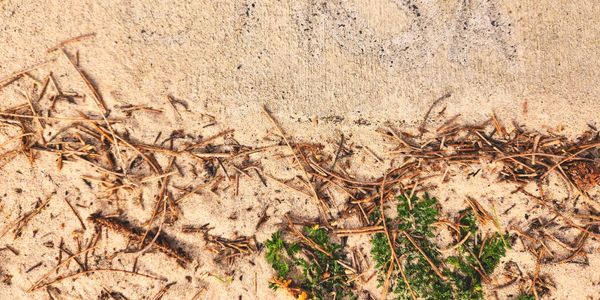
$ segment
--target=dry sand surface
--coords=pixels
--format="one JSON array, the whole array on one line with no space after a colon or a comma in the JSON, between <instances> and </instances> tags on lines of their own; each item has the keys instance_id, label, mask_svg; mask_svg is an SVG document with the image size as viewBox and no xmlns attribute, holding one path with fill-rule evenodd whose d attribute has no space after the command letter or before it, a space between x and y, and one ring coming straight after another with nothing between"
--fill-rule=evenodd
<instances>
[{"instance_id":1,"label":"dry sand surface","mask_svg":"<svg viewBox=\"0 0 600 300\"><path fill-rule=\"evenodd\" d=\"M600 5L595 1L420 1L416 0L334 1L16 1L0 1L0 132L0 299L120 299L260 299L286 299L290 296L267 288L273 274L260 245L285 223L286 212L305 218L319 218L319 209L309 188L298 181L306 175L298 168L282 134L296 147L322 145L323 161L335 156L342 134L349 154L335 168L358 180L377 180L402 161L393 151L399 142L380 132L392 129L418 135L423 125L428 131L414 141L422 145L435 136L436 128L457 114L459 124L480 124L494 115L510 132L518 125L544 134L573 138L598 125L600 86ZM497 212L502 229L525 228L538 216L552 221L557 216L522 193L514 193L516 183L498 180L499 165L484 160L471 164L451 166L420 186L418 193L426 191L440 199L443 215L450 216L465 206L467 195ZM577 261L541 264L536 274L536 259L517 238L494 275L500 279L506 263L515 261L527 276L539 275L554 286L544 299L600 299L600 258L595 233L579 248L580 230L558 225L549 232L560 241L548 246L557 257L565 257L576 249ZM554 172L543 181L547 199L571 214L597 215L597 186L592 186L581 195ZM336 216L342 215L350 198L333 184L318 192ZM367 275L357 281L360 297L382 298L373 269L364 268ZM486 298L509 299L523 289L517 284L500 288L486 284ZM243 253L229 259L218 238L231 240L248 236ZM139 232L119 232L119 225L87 219L96 213L128 220ZM363 257L369 257L369 236L353 235L347 239L347 246ZM142 250L136 236L147 228L159 230L169 241L159 238ZM103 141L89 147L113 156L92 158L83 143L95 135ZM42 141L78 144L67 153L52 152ZM185 259L174 252L156 250L171 241L187 254ZM361 226L357 218L339 219L339 228ZM54 271L53 267L81 250L87 251ZM44 116L45 120L11 116L7 113ZM295 179L295 190L275 180ZM265 104L284 135L262 110ZM90 136L74 129L76 123L83 123ZM195 143L202 144L186 153L174 153ZM191 232L208 223L209 232ZM207 184L195 194L188 190ZM536 190L531 181L525 188Z\"/></svg>"}]
</instances>

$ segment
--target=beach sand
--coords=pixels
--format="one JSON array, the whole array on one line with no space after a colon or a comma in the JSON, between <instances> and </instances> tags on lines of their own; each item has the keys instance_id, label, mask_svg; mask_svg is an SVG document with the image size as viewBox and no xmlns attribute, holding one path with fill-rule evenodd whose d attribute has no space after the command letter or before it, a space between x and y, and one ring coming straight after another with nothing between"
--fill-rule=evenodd
<instances>
[{"instance_id":1,"label":"beach sand","mask_svg":"<svg viewBox=\"0 0 600 300\"><path fill-rule=\"evenodd\" d=\"M85 99L58 102L55 116L78 117L77 111L99 115L93 94L61 50L46 52L63 41L86 34L95 35L65 44L64 49L95 85L113 118L125 118L113 128L139 142L152 145L160 132L162 141L178 129L199 140L232 128L236 143L254 147L267 146L280 141L277 131L261 109L266 105L292 142L321 143L324 153L334 154L342 134L353 150L351 176L367 180L382 176L393 164L392 146L377 130L390 127L417 134L420 127L435 128L456 115L463 124L477 124L495 115L510 129L514 123L529 129L573 138L593 126L598 126L600 86L598 78L600 67L600 5L591 1L368 1L266 1L63 1L0 1L0 78L42 62L48 63L0 89L1 110L28 102L21 92L28 93L34 81L42 82L50 71L62 91L86 94ZM56 155L40 153L32 164L24 154L1 160L0 167L0 234L50 196L49 204L29 221L18 237L11 231L0 238L0 248L10 246L0 252L0 299L92 299L113 291L132 299L151 299L163 292L162 299L286 299L286 294L267 288L273 274L261 251L237 258L232 266L220 264L200 233L183 233L184 226L211 224L211 234L231 239L249 235L261 243L280 227L286 212L314 218L319 212L310 196L289 190L264 175L286 180L298 175L289 158L277 158L277 149L252 156L263 172L240 175L239 186L227 179L216 192L193 195L181 203L179 219L161 228L190 255L192 262L184 267L161 252L121 253L129 244L124 236L103 230L95 253L96 257L114 256L100 261L99 268L136 270L165 280L107 271L70 279L28 293L30 287L57 264L61 244L75 254L94 234L94 225L86 218L97 211L112 215L120 208L131 222L142 228L152 213L153 197L159 191L155 181L143 185L142 206L134 195L116 202L100 199L101 183L86 183L81 176L99 177L98 172L82 161L66 161L59 172ZM440 199L444 214L450 215L465 207L466 196L477 198L485 207L511 211L499 219L503 227L528 224L526 217L547 216L548 212L514 190L510 183L500 183L491 167L469 177L466 169L452 169L447 182L428 191ZM557 288L550 293L550 299L596 299L600 293L600 257L593 237L586 245L587 265L570 263L544 266L540 274L551 277ZM513 260L529 273L534 271L535 259L517 243L502 262ZM195 186L203 182L190 175L197 165L186 160L182 172L171 179L172 186ZM560 180L550 180L548 194L562 201L570 199ZM351 237L347 243L367 255L368 236ZM130 104L159 109L163 112L137 111L127 117L121 109ZM5 125L0 128L0 145L20 133ZM381 297L375 278L360 285L377 299ZM51 138L61 127L60 122L49 122L43 134ZM78 267L73 261L70 267L51 274L51 278L74 271ZM518 292L510 287L497 293L500 300ZM47 98L36 103L43 114L51 104ZM336 210L346 203L343 194L338 194ZM166 155L156 159L163 168L169 163ZM564 232L566 240L573 241L578 232ZM7 142L1 153L14 148L17 143ZM486 289L488 298L494 299L494 291ZM175 197L183 193L173 187ZM168 96L176 100L172 108ZM82 218L83 227L73 211Z\"/></svg>"}]
</instances>

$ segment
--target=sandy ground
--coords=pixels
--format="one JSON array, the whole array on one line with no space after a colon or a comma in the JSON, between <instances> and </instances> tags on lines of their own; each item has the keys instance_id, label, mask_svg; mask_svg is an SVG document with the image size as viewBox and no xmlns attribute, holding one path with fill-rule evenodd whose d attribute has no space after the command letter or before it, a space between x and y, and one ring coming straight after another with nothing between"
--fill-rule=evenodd
<instances>
[{"instance_id":1,"label":"sandy ground","mask_svg":"<svg viewBox=\"0 0 600 300\"><path fill-rule=\"evenodd\" d=\"M94 1L0 2L0 78L50 58L56 60L30 74L40 79L51 70L60 86L89 95L89 91L63 55L45 51L63 40L91 32L96 36L65 47L71 54L79 53L79 64L95 83L109 109L129 104L145 105L164 110L160 116L149 112L135 113L115 129L150 144L159 132L166 134L179 129L196 136L208 137L225 129L235 129L234 138L243 145L268 145L273 128L260 110L266 104L293 140L323 143L331 154L342 133L357 147L366 146L384 160L378 163L364 148L356 148L357 178L381 177L390 163L389 144L374 131L389 125L414 132L435 100L446 94L452 95L434 106L429 119L431 126L459 113L464 123L483 121L493 112L508 125L514 121L527 127L573 136L596 123L600 112L598 74L600 67L600 5L592 1L373 1L270 1ZM61 197L69 200L84 218L97 210L114 211L114 204L97 200L96 190L88 188L80 176L95 175L84 163L69 163L57 172L55 156L41 155L32 166L25 157L18 156L0 169L0 230L35 207L35 202L57 192L49 207L31 221L18 239L9 234L0 239L0 248L9 245L19 252L0 251L0 274L10 274L10 284L0 282L0 299L86 299L98 297L103 290L119 292L131 299L153 298L166 284L174 282L162 299L189 299L200 292L199 299L266 299L282 297L266 288L271 272L260 253L238 259L231 273L216 264L199 235L180 233L181 226L209 224L216 227L211 233L229 237L255 235L260 243L271 235L285 212L302 210L307 217L318 213L308 197L291 193L271 182L265 187L257 176L242 179L240 191L196 196L181 206L182 218L164 230L180 241L195 261L185 269L160 253L148 252L138 258L138 270L169 279L165 282L111 273L100 273L58 283L61 293L43 290L27 293L29 287L56 264L60 239L75 252L77 234L89 239L93 225L84 231ZM448 214L462 205L465 195L480 197L482 202L502 210L515 203L519 205L501 222L506 225L522 222L523 214L544 214L524 198L506 192L511 188L496 184L493 176L484 171L474 179L457 170L449 184L431 192L444 202ZM552 276L557 287L554 299L599 299L600 261L595 244L590 244L589 267L571 264L547 267L543 272ZM290 166L271 161L266 154L256 158L267 171L279 178L291 178ZM99 251L110 254L127 246L127 240L113 234L100 242ZM141 223L151 213L149 200L144 210L128 199L124 204L131 220ZM16 89L1 89L2 109L25 102ZM136 256L122 253L104 267L130 269ZM506 258L531 266L533 260L517 246ZM167 104L167 94L187 102L179 117ZM271 217L258 231L255 227L263 211ZM377 297L375 280L365 285ZM74 108L65 104L61 110L74 116ZM181 176L181 186L194 180ZM3 144L10 132L2 128ZM95 110L88 97L86 110ZM149 186L148 199L155 190ZM27 86L24 78L17 86Z\"/></svg>"}]
</instances>

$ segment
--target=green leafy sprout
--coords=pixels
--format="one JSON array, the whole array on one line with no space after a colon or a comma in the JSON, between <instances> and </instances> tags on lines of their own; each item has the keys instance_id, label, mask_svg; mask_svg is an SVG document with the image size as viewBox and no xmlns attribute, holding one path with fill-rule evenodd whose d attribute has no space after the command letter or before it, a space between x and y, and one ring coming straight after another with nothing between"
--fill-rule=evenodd
<instances>
[{"instance_id":1,"label":"green leafy sprout","mask_svg":"<svg viewBox=\"0 0 600 300\"><path fill-rule=\"evenodd\" d=\"M521 294L515 299L518 300L534 300L536 299L534 295L530 294L523 293L525 294Z\"/></svg>"},{"instance_id":2,"label":"green leafy sprout","mask_svg":"<svg viewBox=\"0 0 600 300\"><path fill-rule=\"evenodd\" d=\"M289 290L295 290L294 295L301 300L303 292L308 299L354 299L351 289L351 285L343 267L338 261L344 258L341 245L330 241L327 230L323 228L305 226L302 234L332 256L326 254L305 244L297 242L286 242L283 238L281 231L275 232L270 239L265 242L266 252L266 259L275 271L277 277L269 286L274 289L279 289L282 285Z\"/></svg>"},{"instance_id":3,"label":"green leafy sprout","mask_svg":"<svg viewBox=\"0 0 600 300\"><path fill-rule=\"evenodd\" d=\"M389 268L394 268L393 272L388 279L388 284L397 299L413 299L413 291L419 299L484 299L482 282L492 272L506 252L507 245L503 236L496 232L491 237L483 238L472 211L468 209L460 212L460 233L459 240L463 241L456 249L456 255L444 257L439 252L433 240L435 236L432 229L432 225L439 220L439 212L436 199L424 194L424 198L412 197L409 202L406 196L398 196L397 217L392 220L386 218L386 224L389 232L402 232L394 235L394 240L396 256L401 261L406 281L399 270L389 264L394 264L387 237L384 233L377 233L371 238L372 248L372 255L378 270L380 285L385 282ZM371 216L372 221L380 220L380 212L375 210ZM445 278L438 275L433 269L431 262L437 267ZM408 239L407 235L411 236L413 241Z\"/></svg>"}]
</instances>

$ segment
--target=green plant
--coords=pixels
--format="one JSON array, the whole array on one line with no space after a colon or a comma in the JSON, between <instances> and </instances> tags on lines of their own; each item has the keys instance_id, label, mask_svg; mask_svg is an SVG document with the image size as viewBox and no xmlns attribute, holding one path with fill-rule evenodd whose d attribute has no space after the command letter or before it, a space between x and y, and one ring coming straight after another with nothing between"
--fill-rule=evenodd
<instances>
[{"instance_id":1,"label":"green plant","mask_svg":"<svg viewBox=\"0 0 600 300\"><path fill-rule=\"evenodd\" d=\"M505 237L496 232L487 238L483 237L480 231L475 217L471 208L460 212L461 217L459 221L460 229L460 234L459 239L464 242L457 249L457 254L447 258L447 264L454 268L449 274L458 289L457 298L462 299L483 299L483 293L482 281L485 281L499 263L501 258L505 256L508 245Z\"/></svg>"},{"instance_id":2,"label":"green plant","mask_svg":"<svg viewBox=\"0 0 600 300\"><path fill-rule=\"evenodd\" d=\"M394 241L395 245L396 257L401 258L408 286L396 265L390 267L390 264L396 264L392 258L387 236L383 233L376 233L372 239L372 254L377 267L380 271L380 282L384 283L387 270L392 267L394 271L389 283L398 299L412 299L411 288L417 296L427 299L450 299L452 294L451 286L433 271L429 261L436 265L441 264L441 259L430 238L434 236L430 226L438 219L438 211L435 206L437 202L435 198L425 197L421 199L414 197L409 202L405 196L400 196L397 208L398 217L394 220L386 220L388 227L391 231L401 230ZM415 243L411 242L407 235L411 237ZM375 214L379 218L380 211Z\"/></svg>"},{"instance_id":3,"label":"green plant","mask_svg":"<svg viewBox=\"0 0 600 300\"><path fill-rule=\"evenodd\" d=\"M504 255L507 247L504 237L497 233L488 238L483 239L472 210L461 211L459 239L462 243L456 248L456 255L445 258L440 254L433 240L434 235L432 226L439 218L439 212L436 199L430 197L426 194L423 198L414 197L409 200L404 196L398 197L397 212L397 217L392 220L386 218L386 224L389 231L396 233L393 241L395 254L401 262L404 274L396 266L392 255L386 234L382 233L375 234L372 239L372 253L379 276L381 285L385 282L389 268L395 268L387 283L398 299L413 299L413 292L417 297L425 299L483 299L482 280L491 273ZM380 219L380 212L376 210L371 216L372 220Z\"/></svg>"},{"instance_id":4,"label":"green plant","mask_svg":"<svg viewBox=\"0 0 600 300\"><path fill-rule=\"evenodd\" d=\"M292 256L299 251L299 245L295 243L290 245L286 244L282 238L280 230L273 234L270 240L266 241L265 245L267 249L266 256L267 261L273 268L276 272L279 277L286 277L290 270L290 266L288 261L286 261L286 256Z\"/></svg>"},{"instance_id":5,"label":"green plant","mask_svg":"<svg viewBox=\"0 0 600 300\"><path fill-rule=\"evenodd\" d=\"M534 300L536 299L534 295L528 294L522 293L524 294L520 294L516 299L517 300Z\"/></svg>"},{"instance_id":6,"label":"green plant","mask_svg":"<svg viewBox=\"0 0 600 300\"><path fill-rule=\"evenodd\" d=\"M272 280L270 287L274 289L283 288L299 299L347 299L352 298L351 285L343 267L338 261L344 258L341 245L330 241L327 231L317 226L310 227L306 226L301 233L303 242L288 242L284 240L280 231L274 233L271 238L265 242L267 262L274 268L277 277Z\"/></svg>"}]
</instances>

